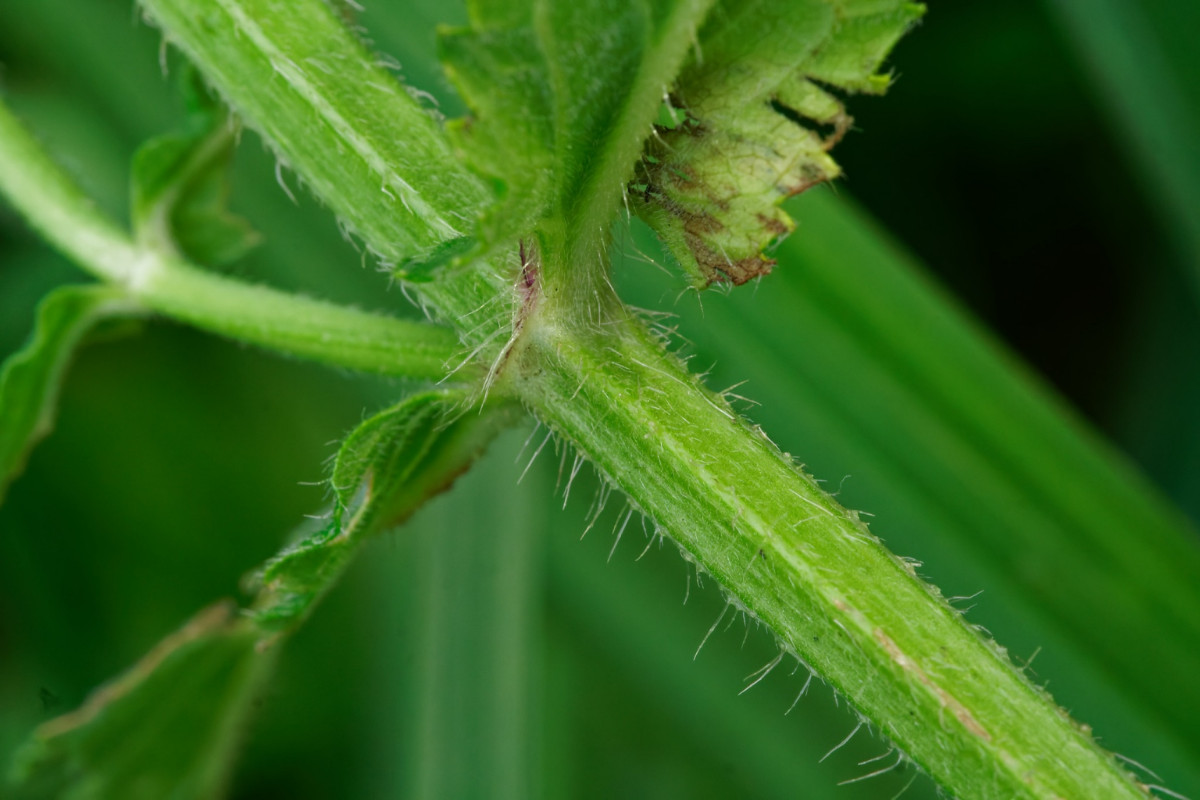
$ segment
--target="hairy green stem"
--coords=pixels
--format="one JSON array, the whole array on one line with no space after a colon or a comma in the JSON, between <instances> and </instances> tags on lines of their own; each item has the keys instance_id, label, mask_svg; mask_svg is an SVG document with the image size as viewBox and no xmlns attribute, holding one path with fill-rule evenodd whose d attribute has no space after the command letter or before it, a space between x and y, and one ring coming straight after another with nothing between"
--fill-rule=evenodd
<instances>
[{"instance_id":1,"label":"hairy green stem","mask_svg":"<svg viewBox=\"0 0 1200 800\"><path fill-rule=\"evenodd\" d=\"M248 126L260 132L282 160L296 170L350 231L362 237L373 254L401 274L426 273L439 264L436 280L420 285L428 311L454 323L465 346L490 360L503 347L517 300L512 286L517 272L516 252L494 267L478 263L465 270L450 263L470 245L466 235L489 195L482 183L452 151L433 116L363 48L325 1L315 0L142 0L142 5L211 81Z\"/></svg>"},{"instance_id":2,"label":"hairy green stem","mask_svg":"<svg viewBox=\"0 0 1200 800\"><path fill-rule=\"evenodd\" d=\"M143 4L217 86L248 124L263 133L281 155L380 255L399 264L436 258L447 244L463 237L472 225L468 212L486 198L482 185L460 163L438 132L435 120L355 41L329 4L318 2L291 3L284 0L221 0L199 3L154 0Z\"/></svg>"},{"instance_id":3,"label":"hairy green stem","mask_svg":"<svg viewBox=\"0 0 1200 800\"><path fill-rule=\"evenodd\" d=\"M151 309L204 330L303 358L367 372L435 380L446 376L458 347L457 338L448 329L361 311L246 283L196 268L180 259L137 244L93 204L4 105L0 103L0 191L41 235L83 268L107 282L124 287L132 299Z\"/></svg>"},{"instance_id":4,"label":"hairy green stem","mask_svg":"<svg viewBox=\"0 0 1200 800\"><path fill-rule=\"evenodd\" d=\"M860 713L956 796L974 798L1145 797L1144 791L1088 735L1017 671L997 648L962 620L934 589L918 580L911 566L889 553L851 511L842 508L759 432L742 422L720 397L706 391L637 323L622 313L596 326L579 324L580 315L549 303L528 329L513 376L518 391L538 416L571 441L691 558L729 592L729 602L763 620L778 635L782 656L800 659L853 703Z\"/></svg>"}]
</instances>

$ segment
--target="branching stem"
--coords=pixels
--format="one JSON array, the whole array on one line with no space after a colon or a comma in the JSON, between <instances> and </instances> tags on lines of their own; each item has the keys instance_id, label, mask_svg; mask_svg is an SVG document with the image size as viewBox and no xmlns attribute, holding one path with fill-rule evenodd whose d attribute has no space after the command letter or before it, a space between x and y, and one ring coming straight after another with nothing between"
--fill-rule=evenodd
<instances>
[{"instance_id":1,"label":"branching stem","mask_svg":"<svg viewBox=\"0 0 1200 800\"><path fill-rule=\"evenodd\" d=\"M243 282L199 269L179 258L136 243L98 209L5 106L0 103L0 191L45 238L84 269L104 281L124 287L132 298L150 309L204 330L298 357L368 372L434 380L444 377L458 349L457 337L448 329L370 313Z\"/></svg>"},{"instance_id":2,"label":"branching stem","mask_svg":"<svg viewBox=\"0 0 1200 800\"><path fill-rule=\"evenodd\" d=\"M399 265L423 259L443 266L420 290L427 305L455 325L494 369L497 387L517 394L549 428L568 439L726 591L736 611L753 614L775 632L782 648L824 677L860 714L863 722L881 731L955 797L1039 799L1085 797L1144 799L1148 793L1080 728L902 561L889 553L861 522L684 369L629 313L606 282L601 254L562 217L539 222L541 272L522 262L454 269L438 258L456 245L461 217L477 212L481 189L456 160L440 130L400 86L371 65L364 51L320 0L142 0L144 4L250 124L257 127L337 214L379 254ZM127 286L147 303L214 330L330 360L347 357L314 343L344 309L317 325L282 298L275 310L249 314L251 292L164 258L148 258L98 217L49 166L22 144L22 133L6 122L1 129L0 182L40 230L99 274ZM586 221L590 209L574 209Z\"/></svg>"}]
</instances>

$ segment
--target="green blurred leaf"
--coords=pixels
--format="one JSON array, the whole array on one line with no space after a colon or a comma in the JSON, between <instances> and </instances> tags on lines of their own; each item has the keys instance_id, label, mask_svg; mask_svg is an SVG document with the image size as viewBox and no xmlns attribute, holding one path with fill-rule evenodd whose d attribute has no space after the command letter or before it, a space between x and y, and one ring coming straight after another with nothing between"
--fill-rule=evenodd
<instances>
[{"instance_id":1,"label":"green blurred leaf","mask_svg":"<svg viewBox=\"0 0 1200 800\"><path fill-rule=\"evenodd\" d=\"M0 501L9 483L22 471L30 450L53 429L56 406L62 382L75 350L83 338L102 320L116 316L138 314L140 308L121 288L104 286L70 286L57 289L45 297L39 306L36 325L30 341L5 361L0 372Z\"/></svg>"},{"instance_id":2,"label":"green blurred leaf","mask_svg":"<svg viewBox=\"0 0 1200 800\"><path fill-rule=\"evenodd\" d=\"M417 798L490 798L508 800L553 796L541 792L544 754L540 721L543 702L545 538L548 496L553 488L543 469L525 476L520 486L514 463L526 431L513 431L501 437L453 493L428 506L413 521L415 569L405 569L400 577L408 581L416 597L384 617L413 619L417 628L408 638L415 652L411 710L397 714L396 735L410 764L393 796ZM390 581L398 577L393 563Z\"/></svg>"},{"instance_id":3,"label":"green blurred leaf","mask_svg":"<svg viewBox=\"0 0 1200 800\"><path fill-rule=\"evenodd\" d=\"M18 756L14 775L19 781L16 797L79 800L113 798L144 800L211 798L222 794L249 706L273 659L273 651L257 647L259 636L252 626L236 617L231 603L220 603L201 612L177 632L168 637L125 674L95 692L81 709L40 726Z\"/></svg>"},{"instance_id":4,"label":"green blurred leaf","mask_svg":"<svg viewBox=\"0 0 1200 800\"><path fill-rule=\"evenodd\" d=\"M592 236L615 213L619 187L628 178L663 91L671 81L711 0L583 0L579 2L536 4L528 0L478 1L469 4L471 28L442 31L441 52L451 77L477 117L457 123L458 142L475 168L493 180L501 202L486 213L480 224L480 238L486 246L512 241L530 232L543 217L559 219Z\"/></svg>"},{"instance_id":5,"label":"green blurred leaf","mask_svg":"<svg viewBox=\"0 0 1200 800\"><path fill-rule=\"evenodd\" d=\"M793 228L792 220L777 206L784 199L841 173L828 153L853 122L835 91L883 93L891 78L877 71L895 43L922 16L925 7L902 0L806 0L800 3L731 0L717 5L701 33L697 55L675 83L669 102L674 118L650 141L632 192L636 212L658 233L694 284L702 288L719 280L739 284L768 272L774 263L762 251Z\"/></svg>"},{"instance_id":6,"label":"green blurred leaf","mask_svg":"<svg viewBox=\"0 0 1200 800\"><path fill-rule=\"evenodd\" d=\"M236 144L237 122L207 90L198 74L190 68L185 70L182 83L187 109L187 120L183 131L151 139L135 153L131 173L131 216L135 235L139 242L211 266L219 266L237 259L257 244L260 238L247 221L228 210L230 168Z\"/></svg>"},{"instance_id":7,"label":"green blurred leaf","mask_svg":"<svg viewBox=\"0 0 1200 800\"><path fill-rule=\"evenodd\" d=\"M1193 286L1200 289L1200 149L1195 145L1200 136L1200 92L1196 90L1200 60L1193 42L1200 16L1193 0L1163 0L1147 3L1130 0L1045 0L1057 14L1093 78L1098 97L1127 143L1130 158L1141 171L1150 199L1166 223L1176 248L1190 269Z\"/></svg>"},{"instance_id":8,"label":"green blurred leaf","mask_svg":"<svg viewBox=\"0 0 1200 800\"><path fill-rule=\"evenodd\" d=\"M470 398L462 391L419 394L368 420L351 434L338 453L333 472L335 503L329 525L284 550L264 567L259 578L261 589L253 606L244 616L236 616L230 602L211 607L164 641L128 673L95 694L82 709L40 727L19 758L14 775L28 797L109 798L209 798L219 793L232 765L237 737L254 690L269 674L282 640L306 620L316 603L332 588L362 544L372 535L404 520L429 498L448 488L475 460L498 431L513 420L514 406L501 404L480 411L471 408Z\"/></svg>"}]
</instances>

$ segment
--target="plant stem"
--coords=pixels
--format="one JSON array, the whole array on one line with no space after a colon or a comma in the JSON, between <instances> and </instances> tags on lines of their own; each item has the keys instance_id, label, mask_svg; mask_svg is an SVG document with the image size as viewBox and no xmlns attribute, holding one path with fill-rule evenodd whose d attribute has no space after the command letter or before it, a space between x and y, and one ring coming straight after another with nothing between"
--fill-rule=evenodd
<instances>
[{"instance_id":1,"label":"plant stem","mask_svg":"<svg viewBox=\"0 0 1200 800\"><path fill-rule=\"evenodd\" d=\"M154 0L143 4L216 85L246 123L262 132L277 151L381 256L397 265L438 259L447 244L465 236L474 227L470 212L488 197L483 186L457 159L433 118L351 35L330 4L319 2L290 3L273 0Z\"/></svg>"},{"instance_id":2,"label":"plant stem","mask_svg":"<svg viewBox=\"0 0 1200 800\"><path fill-rule=\"evenodd\" d=\"M141 4L163 27L165 33L214 84L247 125L259 131L281 159L294 168L349 229L363 238L373 254L405 276L418 272L434 279L419 286L429 311L454 324L464 344L487 362L500 352L510 331L515 304L516 252L494 265L476 262L464 269L448 262L468 244L465 236L490 194L452 151L436 120L365 50L323 0L142 0Z\"/></svg>"},{"instance_id":3,"label":"plant stem","mask_svg":"<svg viewBox=\"0 0 1200 800\"><path fill-rule=\"evenodd\" d=\"M424 380L440 380L450 372L460 349L456 335L448 328L366 312L314 299L292 295L261 285L252 285L195 269L176 259L163 259L164 268L138 295L155 310L204 330L299 357L354 370Z\"/></svg>"},{"instance_id":4,"label":"plant stem","mask_svg":"<svg viewBox=\"0 0 1200 800\"><path fill-rule=\"evenodd\" d=\"M823 677L902 750L955 796L976 798L1145 797L1144 791L1078 726L1018 672L996 647L964 622L933 588L916 579L912 566L890 554L852 512L841 507L766 439L739 419L721 398L706 391L623 309L599 326L578 324L579 316L547 299L538 319L530 323L513 367L515 388L540 418L570 440L648 516L729 593L731 603L763 620L776 634L783 654L796 657Z\"/></svg>"},{"instance_id":5,"label":"plant stem","mask_svg":"<svg viewBox=\"0 0 1200 800\"><path fill-rule=\"evenodd\" d=\"M935 592L916 578L911 566L888 553L851 512L840 507L761 435L740 421L721 399L705 391L626 311L594 263L575 263L600 254L573 249L568 233L548 224L539 231L541 278L531 269L517 292L515 271L488 265L437 273L419 288L433 310L456 323L466 343L481 346L510 336L506 359L495 359L500 381L593 462L747 610L775 630L783 649L811 666L953 795L973 798L1146 797L1143 789ZM259 126L331 207L383 257L398 262L422 250L427 254L454 236L437 228L440 221L479 209L455 200L447 186L467 187L471 183L447 152L442 135L401 88L373 67L367 55L318 0L295 0L286 6L267 0L142 0L196 64L210 76L250 124ZM410 170L421 198L436 212L406 239L394 230L399 218L377 187ZM349 115L363 86L372 106ZM417 167L398 141L429 156ZM440 184L429 180L430 164L444 171Z\"/></svg>"},{"instance_id":6,"label":"plant stem","mask_svg":"<svg viewBox=\"0 0 1200 800\"><path fill-rule=\"evenodd\" d=\"M458 349L457 337L448 329L361 311L252 284L201 270L180 259L134 243L128 235L107 219L4 105L0 103L0 191L42 236L83 268L103 280L124 287L131 297L148 308L201 329L291 355L357 370L420 379L444 378Z\"/></svg>"}]
</instances>

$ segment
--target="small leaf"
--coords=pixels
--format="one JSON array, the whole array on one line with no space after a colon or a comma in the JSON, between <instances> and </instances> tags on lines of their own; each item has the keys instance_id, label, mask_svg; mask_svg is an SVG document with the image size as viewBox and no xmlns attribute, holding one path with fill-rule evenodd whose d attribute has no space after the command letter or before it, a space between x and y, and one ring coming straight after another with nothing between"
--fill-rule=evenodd
<instances>
[{"instance_id":1,"label":"small leaf","mask_svg":"<svg viewBox=\"0 0 1200 800\"><path fill-rule=\"evenodd\" d=\"M0 369L0 502L8 485L22 471L32 447L51 432L61 383L76 347L97 323L107 318L140 314L139 306L117 287L92 285L60 287L45 297L39 307L34 332L25 347L10 356Z\"/></svg>"},{"instance_id":2,"label":"small leaf","mask_svg":"<svg viewBox=\"0 0 1200 800\"><path fill-rule=\"evenodd\" d=\"M96 691L80 709L41 725L18 755L14 771L17 798L121 798L131 800L158 800L162 798L211 798L221 795L251 700L274 659L273 652L257 648L258 634L247 621L236 618L231 602L209 607L163 641L125 674Z\"/></svg>"},{"instance_id":3,"label":"small leaf","mask_svg":"<svg viewBox=\"0 0 1200 800\"><path fill-rule=\"evenodd\" d=\"M877 71L895 43L921 17L924 7L901 0L805 0L796 4L765 0L726 0L715 8L700 36L699 56L683 71L671 95L672 109L686 113L681 124L659 127L658 136L650 140L632 192L636 212L658 233L695 285L702 288L720 280L740 284L770 271L774 263L763 251L794 228L792 220L777 206L782 200L841 174L828 152L852 123L835 91L883 93L891 79Z\"/></svg>"},{"instance_id":4,"label":"small leaf","mask_svg":"<svg viewBox=\"0 0 1200 800\"><path fill-rule=\"evenodd\" d=\"M236 143L237 123L203 85L194 70L187 70L183 81L189 115L183 131L152 139L139 149L133 160L131 180L131 210L133 227L138 241L159 250L180 255L207 266L219 266L237 259L258 243L260 237L245 220L228 212L229 170Z\"/></svg>"},{"instance_id":5,"label":"small leaf","mask_svg":"<svg viewBox=\"0 0 1200 800\"><path fill-rule=\"evenodd\" d=\"M490 179L498 202L479 221L478 238L486 244L512 238L530 230L552 197L550 179L554 162L553 98L545 74L547 67L533 28L526 19L525 24L497 30L469 29L442 32L439 40L441 56L447 65L447 72L476 114L475 118L453 121L449 127L474 168Z\"/></svg>"},{"instance_id":6,"label":"small leaf","mask_svg":"<svg viewBox=\"0 0 1200 800\"><path fill-rule=\"evenodd\" d=\"M545 218L569 222L583 236L597 236L619 207L621 186L629 177L664 90L677 71L712 0L579 0L567 3L536 3L525 0L476 1L470 4L470 28L443 31L439 43L447 71L475 114L451 126L470 164L491 180L498 201L480 220L477 237L485 248L526 236Z\"/></svg>"},{"instance_id":7,"label":"small leaf","mask_svg":"<svg viewBox=\"0 0 1200 800\"><path fill-rule=\"evenodd\" d=\"M482 411L469 410L469 399L464 392L423 392L365 421L346 439L335 460L332 478L335 500L329 523L267 562L257 580L264 587L252 613L264 630L290 629L305 617L315 602L334 584L362 542L374 534L399 524L431 497L449 488L457 477L469 467L495 435L512 420L513 408L502 404Z\"/></svg>"}]
</instances>

